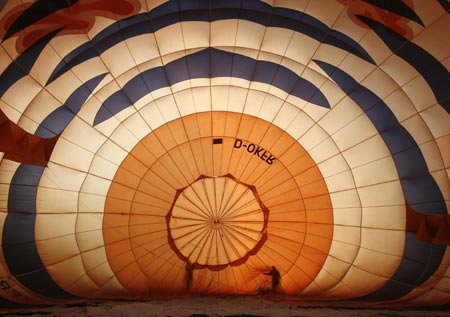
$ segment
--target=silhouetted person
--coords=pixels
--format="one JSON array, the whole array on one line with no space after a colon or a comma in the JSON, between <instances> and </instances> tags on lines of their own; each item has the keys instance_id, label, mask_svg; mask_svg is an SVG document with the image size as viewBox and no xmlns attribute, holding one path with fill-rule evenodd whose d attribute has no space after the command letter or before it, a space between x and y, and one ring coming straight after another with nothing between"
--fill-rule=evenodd
<instances>
[{"instance_id":1,"label":"silhouetted person","mask_svg":"<svg viewBox=\"0 0 450 317\"><path fill-rule=\"evenodd\" d=\"M271 277L272 291L276 291L279 289L281 280L281 276L279 272L275 267L276 266L272 266L271 269L271 271L267 273L263 273L266 275L270 275Z\"/></svg>"},{"instance_id":2,"label":"silhouetted person","mask_svg":"<svg viewBox=\"0 0 450 317\"><path fill-rule=\"evenodd\" d=\"M185 267L186 275L186 289L188 292L191 288L192 284L193 274L194 268L191 263L187 262Z\"/></svg>"}]
</instances>

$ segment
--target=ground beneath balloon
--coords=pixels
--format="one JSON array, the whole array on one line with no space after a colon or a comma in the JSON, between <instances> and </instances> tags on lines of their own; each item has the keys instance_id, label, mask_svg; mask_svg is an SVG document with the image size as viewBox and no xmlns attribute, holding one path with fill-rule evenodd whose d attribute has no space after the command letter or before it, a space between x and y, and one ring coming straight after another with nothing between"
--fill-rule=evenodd
<instances>
[{"instance_id":1,"label":"ground beneath balloon","mask_svg":"<svg viewBox=\"0 0 450 317\"><path fill-rule=\"evenodd\" d=\"M349 316L373 317L398 316L419 317L417 316L436 317L450 316L450 310L446 307L432 308L418 307L414 308L394 307L357 307L355 303L343 302L320 302L296 301L282 302L258 296L254 297L247 297L238 296L234 297L205 297L185 298L166 300L134 301L109 301L105 302L93 301L46 307L14 309L0 309L0 316L30 316L34 317L41 316L48 316L73 317L77 316L102 317L130 317L134 316L147 317L267 317L271 316L282 317L327 317L334 316L338 317Z\"/></svg>"}]
</instances>

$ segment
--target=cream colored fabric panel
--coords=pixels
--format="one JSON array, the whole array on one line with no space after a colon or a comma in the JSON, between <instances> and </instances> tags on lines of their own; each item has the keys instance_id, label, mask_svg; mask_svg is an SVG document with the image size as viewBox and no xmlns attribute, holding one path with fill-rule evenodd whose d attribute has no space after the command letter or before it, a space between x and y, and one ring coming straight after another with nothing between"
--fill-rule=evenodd
<instances>
[{"instance_id":1,"label":"cream colored fabric panel","mask_svg":"<svg viewBox=\"0 0 450 317\"><path fill-rule=\"evenodd\" d=\"M48 188L40 186L38 189L38 195L37 193L36 203L37 213L49 213L53 214L70 213L76 213L78 206L78 191L69 191L65 189L53 188Z\"/></svg>"},{"instance_id":2,"label":"cream colored fabric panel","mask_svg":"<svg viewBox=\"0 0 450 317\"><path fill-rule=\"evenodd\" d=\"M107 139L103 134L92 128L90 124L80 118L75 116L70 123L66 128L63 133L62 137L71 143L78 144L84 148L94 153L98 151L98 150Z\"/></svg>"},{"instance_id":3,"label":"cream colored fabric panel","mask_svg":"<svg viewBox=\"0 0 450 317\"><path fill-rule=\"evenodd\" d=\"M361 81L361 85L367 88L384 101L389 96L400 88L397 82L396 82L389 76L383 71L379 68L377 68L372 72L365 78Z\"/></svg>"},{"instance_id":4,"label":"cream colored fabric panel","mask_svg":"<svg viewBox=\"0 0 450 317\"><path fill-rule=\"evenodd\" d=\"M180 117L180 113L178 109L177 105L173 96L171 95L165 97L156 99L155 102L165 122L168 122L172 120L176 119Z\"/></svg>"},{"instance_id":5,"label":"cream colored fabric panel","mask_svg":"<svg viewBox=\"0 0 450 317\"><path fill-rule=\"evenodd\" d=\"M35 130L27 130L30 126L35 129L37 125L33 125L27 120L36 121L32 118L24 117L23 113L25 113L28 106L32 101L40 92L42 90L42 86L29 76L25 76L19 80L9 89L3 94L2 99L4 102L13 108L22 115L18 121L17 124L22 127L28 132L33 133ZM27 93L17 94L14 89L21 91L26 91Z\"/></svg>"},{"instance_id":6,"label":"cream colored fabric panel","mask_svg":"<svg viewBox=\"0 0 450 317\"><path fill-rule=\"evenodd\" d=\"M397 231L393 230L362 228L361 231L361 249L354 263L357 266L362 269L380 276L389 277L394 274L402 259L404 249L405 239L404 230L399 230Z\"/></svg>"},{"instance_id":7,"label":"cream colored fabric panel","mask_svg":"<svg viewBox=\"0 0 450 317\"><path fill-rule=\"evenodd\" d=\"M104 244L102 231L103 215L100 213L79 213L76 218L75 231L76 229L76 238L80 251L83 252L103 247Z\"/></svg>"},{"instance_id":8,"label":"cream colored fabric panel","mask_svg":"<svg viewBox=\"0 0 450 317\"><path fill-rule=\"evenodd\" d=\"M397 174L397 170L392 157L388 156L386 158L380 159L360 166L353 169L352 171L356 186L363 187L375 184L393 181L398 178Z\"/></svg>"},{"instance_id":9,"label":"cream colored fabric panel","mask_svg":"<svg viewBox=\"0 0 450 317\"><path fill-rule=\"evenodd\" d=\"M366 61L352 54L346 53L348 54L340 64L336 64L340 69L349 74L358 82L362 82L371 76L373 72L377 69L373 64ZM393 81L389 80L387 84L391 83Z\"/></svg>"},{"instance_id":10,"label":"cream colored fabric panel","mask_svg":"<svg viewBox=\"0 0 450 317\"><path fill-rule=\"evenodd\" d=\"M181 24L177 23L163 28L155 32L155 36L159 51L161 55L165 55L171 53L184 50L185 49L184 45L183 34Z\"/></svg>"},{"instance_id":11,"label":"cream colored fabric panel","mask_svg":"<svg viewBox=\"0 0 450 317\"><path fill-rule=\"evenodd\" d=\"M140 65L136 66L132 65L123 72L122 73L117 75L118 76L113 76L115 79L116 84L123 89L124 86L135 77L140 76L140 73L145 71L149 69L150 68L161 66L161 64L159 58L156 60L148 61L142 65Z\"/></svg>"},{"instance_id":12,"label":"cream colored fabric panel","mask_svg":"<svg viewBox=\"0 0 450 317\"><path fill-rule=\"evenodd\" d=\"M260 91L250 90L249 91L245 102L245 106L243 110L243 113L255 116L259 113L265 98L266 94L266 93Z\"/></svg>"},{"instance_id":13,"label":"cream colored fabric panel","mask_svg":"<svg viewBox=\"0 0 450 317\"><path fill-rule=\"evenodd\" d=\"M80 295L85 291L80 287L71 289L70 286L76 280L83 277L86 273L84 269L79 261L80 257L80 250L75 237L75 230L76 214L38 214L36 218L36 244L41 258L49 273L56 283L64 289L72 293ZM93 282L86 279L85 285L89 285L93 286ZM71 271L71 275L66 273Z\"/></svg>"},{"instance_id":14,"label":"cream colored fabric panel","mask_svg":"<svg viewBox=\"0 0 450 317\"><path fill-rule=\"evenodd\" d=\"M315 123L311 118L302 111L296 111L296 107L288 103L284 103L279 111L276 116L273 122L277 125L281 125L285 127L286 132L290 134L294 139L298 139L306 133Z\"/></svg>"},{"instance_id":15,"label":"cream colored fabric panel","mask_svg":"<svg viewBox=\"0 0 450 317\"><path fill-rule=\"evenodd\" d=\"M194 100L195 108L197 112L201 112L208 111L213 108L212 97L212 88L206 87L197 87L192 89L192 97ZM182 105L180 111L183 116L184 105Z\"/></svg>"},{"instance_id":16,"label":"cream colored fabric panel","mask_svg":"<svg viewBox=\"0 0 450 317\"><path fill-rule=\"evenodd\" d=\"M101 213L93 214L80 214L77 216L76 229L76 240L81 252L81 258L87 274L96 285L100 288L110 280L116 280L114 274L109 266L104 247L102 227L103 218Z\"/></svg>"},{"instance_id":17,"label":"cream colored fabric panel","mask_svg":"<svg viewBox=\"0 0 450 317\"><path fill-rule=\"evenodd\" d=\"M66 235L64 236L60 236L44 240L36 240L36 245L39 251L40 256L42 260L46 267L64 261L73 257L80 253L75 238L74 234ZM44 235L41 233L42 229L37 230L37 239ZM42 216L38 216L37 223L42 222ZM60 221L61 225L66 224L66 221ZM42 226L42 224L38 224L38 226Z\"/></svg>"},{"instance_id":18,"label":"cream colored fabric panel","mask_svg":"<svg viewBox=\"0 0 450 317\"><path fill-rule=\"evenodd\" d=\"M161 61L162 65L167 65L167 64L177 60L184 57L192 52L193 53L202 49L183 50L185 49L181 50L176 50L176 51L165 54L161 54L160 58L158 59ZM169 89L170 89L170 87L166 87Z\"/></svg>"},{"instance_id":19,"label":"cream colored fabric panel","mask_svg":"<svg viewBox=\"0 0 450 317\"><path fill-rule=\"evenodd\" d=\"M406 221L406 210L404 205L397 206L367 206L363 207L362 214L362 227L371 228L375 228L389 230L404 230Z\"/></svg>"},{"instance_id":20,"label":"cream colored fabric panel","mask_svg":"<svg viewBox=\"0 0 450 317\"><path fill-rule=\"evenodd\" d=\"M296 32L291 35L288 45L283 53L286 57L292 60L304 65L308 65L319 45L317 41L301 33Z\"/></svg>"},{"instance_id":21,"label":"cream colored fabric panel","mask_svg":"<svg viewBox=\"0 0 450 317\"><path fill-rule=\"evenodd\" d=\"M135 136L138 141L145 137L145 136L151 132L150 128L147 124L142 117L140 113L135 113L129 117L125 120L124 119L123 124L127 129L127 130L131 132L133 136ZM131 141L127 148L128 151L130 148L136 146Z\"/></svg>"},{"instance_id":22,"label":"cream colored fabric panel","mask_svg":"<svg viewBox=\"0 0 450 317\"><path fill-rule=\"evenodd\" d=\"M220 47L222 46L227 47L227 46L231 47L235 46L237 28L240 21L233 19L228 19L226 20L214 21L210 23L211 33L210 45L213 47Z\"/></svg>"},{"instance_id":23,"label":"cream colored fabric panel","mask_svg":"<svg viewBox=\"0 0 450 317\"><path fill-rule=\"evenodd\" d=\"M419 146L420 150L423 154L426 159L427 166L430 173L439 173L445 170L447 164L448 158L446 157L446 153L444 149L442 151L438 144L433 140L428 142L424 143ZM445 137L450 140L450 134ZM444 197L446 191L442 190Z\"/></svg>"},{"instance_id":24,"label":"cream colored fabric panel","mask_svg":"<svg viewBox=\"0 0 450 317\"><path fill-rule=\"evenodd\" d=\"M353 169L374 161L382 159L390 155L387 147L380 135L376 135L368 139L364 140L364 142L358 144L342 152L343 155L349 166Z\"/></svg>"},{"instance_id":25,"label":"cream colored fabric panel","mask_svg":"<svg viewBox=\"0 0 450 317\"><path fill-rule=\"evenodd\" d=\"M1 99L0 100L0 109L8 118L10 120L15 123L19 121L21 114L21 113L17 111L17 109L6 103Z\"/></svg>"},{"instance_id":26,"label":"cream colored fabric panel","mask_svg":"<svg viewBox=\"0 0 450 317\"><path fill-rule=\"evenodd\" d=\"M405 201L402 190L401 185L399 181L394 181L363 187L357 188L361 202L363 206L400 206L404 205Z\"/></svg>"},{"instance_id":27,"label":"cream colored fabric panel","mask_svg":"<svg viewBox=\"0 0 450 317\"><path fill-rule=\"evenodd\" d=\"M360 116L364 115L360 107L356 104L355 104L350 98L346 97L343 99L323 116L317 123L332 136L334 134L356 119Z\"/></svg>"},{"instance_id":28,"label":"cream colored fabric panel","mask_svg":"<svg viewBox=\"0 0 450 317\"><path fill-rule=\"evenodd\" d=\"M151 129L155 129L164 124L166 122L165 121L154 100L147 105L140 109L140 113L141 113L143 117L151 128Z\"/></svg>"},{"instance_id":29,"label":"cream colored fabric panel","mask_svg":"<svg viewBox=\"0 0 450 317\"><path fill-rule=\"evenodd\" d=\"M419 112L424 110L435 104L436 104L436 99L430 87L422 76L418 76L418 75L414 73L415 77L402 86L404 91L409 97L413 103L416 108ZM391 71L399 72L398 68ZM393 75L389 73L390 77Z\"/></svg>"},{"instance_id":30,"label":"cream colored fabric panel","mask_svg":"<svg viewBox=\"0 0 450 317\"><path fill-rule=\"evenodd\" d=\"M364 289L365 286L368 292L374 291L381 287L386 282L386 278L390 278L395 272L402 259L402 255L395 255L379 252L361 247L356 258L353 263L355 267L373 274L374 275L372 284L368 285L366 280L359 280L355 278L351 283L351 286L360 289ZM351 269L348 275L349 280L352 276L352 272ZM350 284L350 282L344 279L344 283ZM387 238L392 238L392 234L390 237Z\"/></svg>"},{"instance_id":31,"label":"cream colored fabric panel","mask_svg":"<svg viewBox=\"0 0 450 317\"><path fill-rule=\"evenodd\" d=\"M304 12L316 18L328 26L332 26L345 8L343 4L334 1L330 3L330 1L326 0L319 0L312 3L310 1L306 7L305 6Z\"/></svg>"},{"instance_id":32,"label":"cream colored fabric panel","mask_svg":"<svg viewBox=\"0 0 450 317\"><path fill-rule=\"evenodd\" d=\"M128 153L116 144L108 140L98 151L93 158L89 169L89 173L104 179L111 180L116 171L118 166Z\"/></svg>"},{"instance_id":33,"label":"cream colored fabric panel","mask_svg":"<svg viewBox=\"0 0 450 317\"><path fill-rule=\"evenodd\" d=\"M330 290L327 294L332 297L345 298L349 298L361 296L368 294L383 285L383 283L387 280L380 277L369 272L367 272L355 266L351 266L351 267L348 273L335 288Z\"/></svg>"},{"instance_id":34,"label":"cream colored fabric panel","mask_svg":"<svg viewBox=\"0 0 450 317\"><path fill-rule=\"evenodd\" d=\"M57 55L61 56L65 56L70 53L73 49L82 45L89 41L89 37L85 34L68 34L67 37L56 37L52 38L51 44L51 48L55 51ZM55 65L48 68L54 69Z\"/></svg>"},{"instance_id":35,"label":"cream colored fabric panel","mask_svg":"<svg viewBox=\"0 0 450 317\"><path fill-rule=\"evenodd\" d=\"M349 190L332 193L330 195L332 201L334 213L334 223L337 224L352 226L360 226L361 222L361 206L360 199L358 193L356 189L351 189Z\"/></svg>"},{"instance_id":36,"label":"cream colored fabric panel","mask_svg":"<svg viewBox=\"0 0 450 317\"><path fill-rule=\"evenodd\" d=\"M217 85L213 86L209 89L210 93L205 92L206 94L203 98L211 97L209 102L205 100L207 103L200 110L207 111L211 110L216 111L227 111L229 107L228 103L230 96L231 91L229 86L223 85ZM205 108L210 104L210 109ZM246 90L246 95L248 92ZM195 96L199 96L198 94ZM244 101L241 102L244 103Z\"/></svg>"},{"instance_id":37,"label":"cream colored fabric panel","mask_svg":"<svg viewBox=\"0 0 450 317\"><path fill-rule=\"evenodd\" d=\"M314 120L316 121L323 117L328 111L328 109L324 107L320 107L313 103L309 102L307 102L303 107L302 105L302 110L307 114ZM293 102L293 98L289 98L289 101L292 102L297 105L298 103ZM300 100L302 99L297 99Z\"/></svg>"},{"instance_id":38,"label":"cream colored fabric panel","mask_svg":"<svg viewBox=\"0 0 450 317\"><path fill-rule=\"evenodd\" d=\"M92 58L74 67L68 72L64 74L54 82L61 81L61 85L67 84L67 79L69 81L74 81L79 80L84 83L91 79L100 74L107 73L108 75L109 70L101 58ZM78 87L80 86L75 84L71 87Z\"/></svg>"},{"instance_id":39,"label":"cream colored fabric panel","mask_svg":"<svg viewBox=\"0 0 450 317\"><path fill-rule=\"evenodd\" d=\"M267 28L266 32L265 32L262 44L260 50L283 56L285 54L291 39L294 33L294 31L288 29L276 28Z\"/></svg>"},{"instance_id":40,"label":"cream colored fabric panel","mask_svg":"<svg viewBox=\"0 0 450 317\"><path fill-rule=\"evenodd\" d=\"M265 93L267 93L272 85L265 83L257 81L251 81L249 87L251 91L259 91Z\"/></svg>"},{"instance_id":41,"label":"cream colored fabric panel","mask_svg":"<svg viewBox=\"0 0 450 317\"><path fill-rule=\"evenodd\" d=\"M77 296L88 298L93 297L95 298L99 290L97 286L93 282L87 275L81 275L77 280L70 283L70 285L64 287L69 291L69 292Z\"/></svg>"},{"instance_id":42,"label":"cream colored fabric panel","mask_svg":"<svg viewBox=\"0 0 450 317\"><path fill-rule=\"evenodd\" d=\"M72 236L75 232L75 224L77 216L75 213L71 214L66 213L56 214L50 214L38 213L36 218L35 233L35 237L37 241L43 241L65 236ZM79 253L79 250L76 252ZM70 250L67 252L71 252Z\"/></svg>"},{"instance_id":43,"label":"cream colored fabric panel","mask_svg":"<svg viewBox=\"0 0 450 317\"><path fill-rule=\"evenodd\" d=\"M322 294L323 290L327 288L329 284L330 285L335 285L339 283L339 280L334 276L325 270L321 270L319 274L315 277L314 281L302 290L299 294L301 296L316 296ZM326 263L335 267L342 265L342 261L336 261L334 264L330 263L336 259L328 258Z\"/></svg>"},{"instance_id":44,"label":"cream colored fabric panel","mask_svg":"<svg viewBox=\"0 0 450 317\"><path fill-rule=\"evenodd\" d=\"M128 153L124 149L120 147L115 143L110 140L107 140L97 152L96 154L100 157L106 158L111 162L117 165L121 163Z\"/></svg>"},{"instance_id":45,"label":"cream colored fabric panel","mask_svg":"<svg viewBox=\"0 0 450 317\"><path fill-rule=\"evenodd\" d=\"M436 59L440 61L448 57L448 47L450 47L450 40L441 30L450 29L450 20L447 13L442 12L442 8L438 8L436 3L431 4L431 6L436 6L435 14L441 13L438 19L432 23L427 24L427 27L421 32L414 37L413 42L422 47L429 53L435 57ZM434 12L431 10L426 10L429 12Z\"/></svg>"},{"instance_id":46,"label":"cream colored fabric panel","mask_svg":"<svg viewBox=\"0 0 450 317\"><path fill-rule=\"evenodd\" d=\"M105 179L89 174L86 178L80 190L80 193L78 199L78 217L82 217L81 213L87 213L89 218L89 214L95 215L97 222L104 210L105 198L109 189L111 182ZM77 221L77 228L80 225Z\"/></svg>"},{"instance_id":47,"label":"cream colored fabric panel","mask_svg":"<svg viewBox=\"0 0 450 317\"><path fill-rule=\"evenodd\" d=\"M77 170L82 171L86 171L88 170L94 155L93 153L85 149L80 146L75 144L68 141L60 137L54 148L51 159L55 164L59 164Z\"/></svg>"},{"instance_id":48,"label":"cream colored fabric panel","mask_svg":"<svg viewBox=\"0 0 450 317\"><path fill-rule=\"evenodd\" d=\"M448 122L450 119L450 115L444 109L441 105L436 104L431 107L421 112L421 116L424 120L435 138L445 136L450 134L450 128Z\"/></svg>"},{"instance_id":49,"label":"cream colored fabric panel","mask_svg":"<svg viewBox=\"0 0 450 317\"><path fill-rule=\"evenodd\" d=\"M114 79L109 75L107 74L94 91L94 93L92 97L88 99L81 109L79 111L76 117L78 117L82 120L88 123L93 122L97 113L101 107L104 100L99 98L102 94L103 87L108 85ZM94 128L105 135L109 135L110 132L106 129L109 126L103 122L100 128L97 126ZM52 87L57 83L62 85L54 88L55 91L59 91L64 88L64 81L60 81L56 80L49 86L46 87L50 90L50 86ZM111 124L110 122L115 120L107 120L108 123ZM54 94L53 90L51 94Z\"/></svg>"},{"instance_id":50,"label":"cream colored fabric panel","mask_svg":"<svg viewBox=\"0 0 450 317\"><path fill-rule=\"evenodd\" d=\"M96 284L96 288L92 288L94 292L93 294L86 294L83 296L93 297L103 289L104 292L110 296L115 293L124 291L123 287L120 284L111 269L108 263L106 258L106 254L104 248L97 248L82 253L81 256L82 262L87 274L86 278L88 277Z\"/></svg>"},{"instance_id":51,"label":"cream colored fabric panel","mask_svg":"<svg viewBox=\"0 0 450 317\"><path fill-rule=\"evenodd\" d=\"M259 50L263 39L266 28L262 25L244 20L238 20L238 26L236 34L235 46L240 47L244 47Z\"/></svg>"},{"instance_id":52,"label":"cream colored fabric panel","mask_svg":"<svg viewBox=\"0 0 450 317\"><path fill-rule=\"evenodd\" d=\"M275 7L284 7L293 9L298 11L303 12L307 6L309 2L309 0L276 0L272 1L268 1L268 3L270 3Z\"/></svg>"},{"instance_id":53,"label":"cream colored fabric panel","mask_svg":"<svg viewBox=\"0 0 450 317\"><path fill-rule=\"evenodd\" d=\"M347 56L349 56L347 52L336 47L324 44L320 44L314 54L313 60L317 60L326 62L333 65L340 65ZM328 78L328 76L318 65L314 63L310 63L309 66L314 70ZM352 74L352 71L349 73Z\"/></svg>"},{"instance_id":54,"label":"cream colored fabric panel","mask_svg":"<svg viewBox=\"0 0 450 317\"><path fill-rule=\"evenodd\" d=\"M399 88L384 98L383 102L386 104L393 113L399 122L401 122L410 117L415 115L417 112L417 110L409 97L401 87ZM415 136L414 131L408 131L414 136Z\"/></svg>"},{"instance_id":55,"label":"cream colored fabric panel","mask_svg":"<svg viewBox=\"0 0 450 317\"><path fill-rule=\"evenodd\" d=\"M326 160L322 161L323 162L318 162L318 165L322 174L325 178L330 178L346 172L350 171L350 169L343 155L335 155Z\"/></svg>"},{"instance_id":56,"label":"cream colored fabric panel","mask_svg":"<svg viewBox=\"0 0 450 317\"><path fill-rule=\"evenodd\" d=\"M74 49L79 45L81 45L89 40L85 34L78 34L76 35L71 35L70 38L71 38L70 43L67 38L63 39L57 37L53 38L50 45L45 46L44 50L39 56L36 62L31 69L30 74L34 78L44 87L52 72L61 61L61 56L66 56L70 51ZM80 66L76 69L86 69L85 66Z\"/></svg>"},{"instance_id":57,"label":"cream colored fabric panel","mask_svg":"<svg viewBox=\"0 0 450 317\"><path fill-rule=\"evenodd\" d=\"M247 89L239 87L235 87L231 86L230 89L228 100L228 111L235 112L239 113L243 111L245 105L245 101L247 93Z\"/></svg>"},{"instance_id":58,"label":"cream colored fabric panel","mask_svg":"<svg viewBox=\"0 0 450 317\"><path fill-rule=\"evenodd\" d=\"M347 170L348 171L341 172L337 174L329 176L324 176L325 182L326 180L327 187L330 193L345 191L345 190L349 190L355 187L353 176L351 172Z\"/></svg>"},{"instance_id":59,"label":"cream colored fabric panel","mask_svg":"<svg viewBox=\"0 0 450 317\"><path fill-rule=\"evenodd\" d=\"M117 77L121 74L136 66L136 62L133 58L128 47L125 42L120 42L112 47L106 51L102 53L101 58L106 67L113 77ZM120 56L120 63L117 62L117 56ZM102 73L97 71L96 73Z\"/></svg>"},{"instance_id":60,"label":"cream colored fabric panel","mask_svg":"<svg viewBox=\"0 0 450 317\"><path fill-rule=\"evenodd\" d=\"M269 92L265 97L261 108L259 113L258 113L257 117L269 122L272 122L277 115L282 106L284 102L283 99L273 95Z\"/></svg>"},{"instance_id":61,"label":"cream colored fabric panel","mask_svg":"<svg viewBox=\"0 0 450 317\"><path fill-rule=\"evenodd\" d=\"M306 133L299 138L298 141L308 152L313 149L317 146L322 142L329 138L329 135L322 128L317 125L313 125L310 129L306 131Z\"/></svg>"},{"instance_id":62,"label":"cream colored fabric panel","mask_svg":"<svg viewBox=\"0 0 450 317\"><path fill-rule=\"evenodd\" d=\"M433 140L433 135L431 134L430 127L432 130L432 125L426 123L419 114L416 114L405 120L401 123L403 127L405 127L409 134L413 136L417 144L420 145L426 142ZM439 126L439 124L442 124L441 120L437 119L435 123L434 122L435 126ZM443 111L439 114L443 115L448 114L441 108ZM427 112L430 108L424 111ZM450 132L449 128L446 129ZM423 156L426 156L425 152Z\"/></svg>"},{"instance_id":63,"label":"cream colored fabric panel","mask_svg":"<svg viewBox=\"0 0 450 317\"><path fill-rule=\"evenodd\" d=\"M87 278L85 270L81 259L81 255L77 254L61 262L59 262L53 265L47 265L48 272L54 281L63 289L68 292L78 296L88 296L97 290L96 286L90 278Z\"/></svg>"},{"instance_id":64,"label":"cream colored fabric panel","mask_svg":"<svg viewBox=\"0 0 450 317\"><path fill-rule=\"evenodd\" d=\"M316 164L318 164L334 157L338 155L342 156L333 139L329 137L318 144L308 152L311 156Z\"/></svg>"},{"instance_id":65,"label":"cream colored fabric panel","mask_svg":"<svg viewBox=\"0 0 450 317\"><path fill-rule=\"evenodd\" d=\"M128 152L132 150L132 148L136 145L139 140L130 130L129 128L124 125L124 123L121 123L115 130L112 134L109 139L110 140L115 143L123 149Z\"/></svg>"},{"instance_id":66,"label":"cream colored fabric panel","mask_svg":"<svg viewBox=\"0 0 450 317\"><path fill-rule=\"evenodd\" d=\"M80 64L70 69L70 71L63 75L54 82L60 81L67 85L67 82L70 82L70 78L75 77L73 83L75 83L78 81L85 82L96 76L101 73L107 73L108 69L105 65L101 58L92 58L83 63ZM45 78L44 76L42 84L44 87L46 82L49 77ZM35 64L39 65L48 65L43 62ZM73 88L79 87L79 85L74 85ZM52 67L47 67L51 70L55 68ZM64 92L56 92L60 94ZM66 44L67 47L67 41Z\"/></svg>"},{"instance_id":67,"label":"cream colored fabric panel","mask_svg":"<svg viewBox=\"0 0 450 317\"><path fill-rule=\"evenodd\" d=\"M175 102L180 113L182 117L183 116L191 114L198 111L196 110L198 101L196 99L197 96L201 98L205 103L209 104L211 99L210 94L210 90L206 88L200 87L202 88L195 88L196 93L194 96L194 89L187 89L179 91L174 94Z\"/></svg>"},{"instance_id":68,"label":"cream colored fabric panel","mask_svg":"<svg viewBox=\"0 0 450 317\"><path fill-rule=\"evenodd\" d=\"M412 66L408 64L397 56L392 56L382 63L379 67L388 74L388 76L395 80L399 86L403 89L419 112L436 103L436 100L433 93L423 77L422 78Z\"/></svg>"},{"instance_id":69,"label":"cream colored fabric panel","mask_svg":"<svg viewBox=\"0 0 450 317\"><path fill-rule=\"evenodd\" d=\"M325 294L325 296L329 295L329 290L337 286L347 273L359 250L360 236L360 232L359 228L343 227L344 226L335 225L333 230L333 241L326 261L322 269L313 282L314 286L306 287L302 294L308 295L316 293Z\"/></svg>"},{"instance_id":70,"label":"cream colored fabric panel","mask_svg":"<svg viewBox=\"0 0 450 317\"><path fill-rule=\"evenodd\" d=\"M360 116L338 131L332 136L340 150L344 151L372 137L377 134L377 132L370 120L365 116ZM355 133L356 130L359 133Z\"/></svg>"},{"instance_id":71,"label":"cream colored fabric panel","mask_svg":"<svg viewBox=\"0 0 450 317\"><path fill-rule=\"evenodd\" d=\"M183 35L183 40L185 49L200 48L209 47L210 43L210 24L206 22L181 22L181 27Z\"/></svg>"}]
</instances>

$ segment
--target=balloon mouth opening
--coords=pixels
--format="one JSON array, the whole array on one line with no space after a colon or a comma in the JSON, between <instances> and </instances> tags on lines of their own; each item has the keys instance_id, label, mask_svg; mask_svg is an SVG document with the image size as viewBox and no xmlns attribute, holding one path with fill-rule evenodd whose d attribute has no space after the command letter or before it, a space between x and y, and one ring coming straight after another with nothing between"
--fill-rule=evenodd
<instances>
[{"instance_id":1,"label":"balloon mouth opening","mask_svg":"<svg viewBox=\"0 0 450 317\"><path fill-rule=\"evenodd\" d=\"M255 255L264 244L267 239L267 227L269 215L269 210L262 201L255 187L242 182L231 174L219 176L210 176L202 175L186 187L177 190L172 204L166 216L169 244L180 259L194 268L207 268L214 271L222 270L229 266L241 265L246 262L251 255Z\"/></svg>"}]
</instances>

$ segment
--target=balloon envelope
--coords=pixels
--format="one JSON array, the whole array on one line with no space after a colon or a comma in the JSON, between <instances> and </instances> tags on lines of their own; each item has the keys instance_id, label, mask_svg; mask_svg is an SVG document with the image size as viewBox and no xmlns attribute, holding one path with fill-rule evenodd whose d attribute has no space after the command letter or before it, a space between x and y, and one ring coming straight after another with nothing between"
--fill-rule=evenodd
<instances>
[{"instance_id":1,"label":"balloon envelope","mask_svg":"<svg viewBox=\"0 0 450 317\"><path fill-rule=\"evenodd\" d=\"M436 305L450 302L449 274L450 128L449 109L450 5L444 1L317 0L313 1L144 1L138 0L18 1L0 1L0 224L0 296L6 303L45 304L92 298L144 299L159 296L226 294L271 294L328 300L372 301L412 305Z\"/></svg>"}]
</instances>

